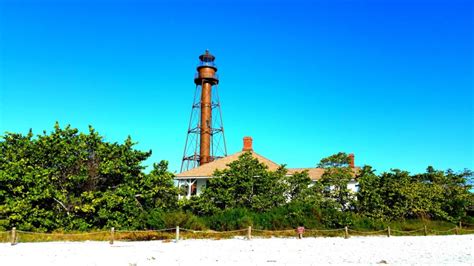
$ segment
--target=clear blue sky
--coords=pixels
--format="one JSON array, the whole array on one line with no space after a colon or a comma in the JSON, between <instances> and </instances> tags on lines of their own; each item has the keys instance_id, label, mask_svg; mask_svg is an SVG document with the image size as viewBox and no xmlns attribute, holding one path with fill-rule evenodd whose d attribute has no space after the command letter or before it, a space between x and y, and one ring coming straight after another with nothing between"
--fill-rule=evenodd
<instances>
[{"instance_id":1,"label":"clear blue sky","mask_svg":"<svg viewBox=\"0 0 474 266\"><path fill-rule=\"evenodd\" d=\"M86 131L90 123L109 141L123 141L129 134L138 143L137 148L154 152L147 164L164 159L170 161L170 171L179 170L195 86L193 78L199 55L207 48L216 56L221 81L219 88L229 154L242 150L242 136L253 136L255 151L279 163L285 163L290 167L314 167L320 159L340 151L356 153L356 165L370 164L380 171L398 168L421 173L429 164L439 169L474 169L473 60L473 5L471 1L452 0L292 1L91 1L68 0L46 1L0 0L0 132L26 132L31 127L35 133L52 130L55 120Z\"/></svg>"}]
</instances>

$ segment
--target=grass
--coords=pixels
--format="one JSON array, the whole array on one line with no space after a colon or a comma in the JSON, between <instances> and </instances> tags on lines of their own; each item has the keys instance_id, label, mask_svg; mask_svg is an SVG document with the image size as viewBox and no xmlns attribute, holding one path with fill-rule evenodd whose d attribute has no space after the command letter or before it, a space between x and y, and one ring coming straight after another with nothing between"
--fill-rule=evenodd
<instances>
[{"instance_id":1,"label":"grass","mask_svg":"<svg viewBox=\"0 0 474 266\"><path fill-rule=\"evenodd\" d=\"M460 229L452 223L440 221L436 221L407 220L389 223L392 236L421 236L425 235L424 225L426 225L428 235L474 234L474 225L465 225ZM64 232L42 233L17 231L17 242L38 242L61 241L109 241L111 238L111 231L71 232ZM170 241L176 238L175 229L171 229L163 231L118 231L114 232L114 241L140 241L159 240ZM198 231L183 229L180 230L180 239L216 239L214 240L234 238L238 236L243 237L247 237L247 228L244 229L231 231L214 231L210 230L202 231ZM303 237L345 237L345 231L343 228L335 229L313 228L307 228ZM266 238L275 237L297 237L295 229L279 230L264 230L252 229L252 237ZM387 236L387 228L376 230L368 230L364 228L348 227L349 236L371 236L376 235L383 236ZM11 241L11 231L0 232L0 242L7 243Z\"/></svg>"}]
</instances>

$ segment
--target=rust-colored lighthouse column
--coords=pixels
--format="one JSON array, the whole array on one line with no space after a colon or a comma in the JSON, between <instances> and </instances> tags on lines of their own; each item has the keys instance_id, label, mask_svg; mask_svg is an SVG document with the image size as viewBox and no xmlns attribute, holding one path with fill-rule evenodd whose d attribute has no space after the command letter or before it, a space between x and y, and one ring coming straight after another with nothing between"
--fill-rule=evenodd
<instances>
[{"instance_id":1,"label":"rust-colored lighthouse column","mask_svg":"<svg viewBox=\"0 0 474 266\"><path fill-rule=\"evenodd\" d=\"M201 132L200 137L200 165L210 162L210 147L212 124L211 126L212 120L212 113L211 98L212 88L211 84L207 82L203 82L202 86L201 105L201 124L200 128Z\"/></svg>"},{"instance_id":2,"label":"rust-colored lighthouse column","mask_svg":"<svg viewBox=\"0 0 474 266\"><path fill-rule=\"evenodd\" d=\"M212 86L217 85L219 81L216 74L217 68L214 63L215 57L207 51L199 57L200 63L197 69L197 75L195 79L195 83L197 86L201 85L201 101L200 108L201 106L200 127L200 142L199 165L205 164L213 160L213 154L211 154L211 141L213 132L212 117Z\"/></svg>"}]
</instances>

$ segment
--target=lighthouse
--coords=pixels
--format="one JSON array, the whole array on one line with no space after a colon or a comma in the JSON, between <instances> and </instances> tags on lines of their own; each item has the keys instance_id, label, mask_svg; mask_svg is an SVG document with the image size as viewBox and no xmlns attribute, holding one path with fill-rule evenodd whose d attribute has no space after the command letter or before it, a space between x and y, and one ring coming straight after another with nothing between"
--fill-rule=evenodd
<instances>
[{"instance_id":1,"label":"lighthouse","mask_svg":"<svg viewBox=\"0 0 474 266\"><path fill-rule=\"evenodd\" d=\"M227 155L219 96L217 90L219 82L219 78L217 74L217 67L215 63L215 57L207 50L203 54L199 56L199 61L194 79L194 82L196 86L186 139L183 157L181 167L182 172L213 161Z\"/></svg>"}]
</instances>

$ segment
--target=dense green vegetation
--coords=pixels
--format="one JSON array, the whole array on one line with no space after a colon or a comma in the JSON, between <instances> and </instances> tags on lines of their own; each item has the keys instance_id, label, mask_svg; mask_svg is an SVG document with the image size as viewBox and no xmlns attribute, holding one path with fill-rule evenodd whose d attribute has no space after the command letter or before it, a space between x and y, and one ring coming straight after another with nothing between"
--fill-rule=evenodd
<instances>
[{"instance_id":1,"label":"dense green vegetation","mask_svg":"<svg viewBox=\"0 0 474 266\"><path fill-rule=\"evenodd\" d=\"M251 225L259 229L287 229L302 225L311 228L338 228L347 225L364 229L382 229L389 224L404 226L423 223L456 223L460 221L472 223L473 194L469 192L472 174L469 170L457 173L450 170L443 172L428 166L426 173L414 175L397 169L377 175L369 165L355 171L349 167L349 157L341 153L322 159L318 165L326 170L320 182L312 183L306 171L289 176L284 166L271 172L248 153L231 163L228 169L216 172L201 196L178 201L179 190L173 185L173 176L167 169L167 161L162 161L153 165L153 169L147 174L142 163L152 154L134 149L135 144L129 137L122 144L106 142L91 126L87 135L71 127L61 128L57 123L53 131L34 136L31 130L28 134L6 133L0 141L0 231L16 226L19 230L32 231L85 231L114 227L118 229L159 229L177 226L195 229L234 230ZM359 181L359 191L355 193L348 189L347 185L354 177Z\"/></svg>"},{"instance_id":2,"label":"dense green vegetation","mask_svg":"<svg viewBox=\"0 0 474 266\"><path fill-rule=\"evenodd\" d=\"M105 142L101 136L90 126L88 134L79 133L77 129L68 127L61 129L57 123L53 132L34 137L31 131L26 135L7 133L0 143L0 228L10 228L15 226L21 230L30 230L49 231L61 228L68 230L85 230L115 226L121 228L138 228L146 226L151 213L156 209L173 210L177 208L177 191L173 184L172 175L167 170L167 163L163 161L153 166L153 170L148 174L144 173L141 163L150 156L151 152L143 152L132 149L134 144L129 137L122 144Z\"/></svg>"}]
</instances>

